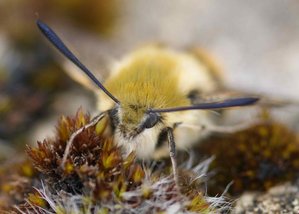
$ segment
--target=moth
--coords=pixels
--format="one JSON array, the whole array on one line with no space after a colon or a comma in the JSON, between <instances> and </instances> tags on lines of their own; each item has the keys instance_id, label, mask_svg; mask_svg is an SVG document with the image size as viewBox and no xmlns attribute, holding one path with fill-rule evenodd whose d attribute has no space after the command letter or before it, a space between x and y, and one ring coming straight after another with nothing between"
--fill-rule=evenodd
<instances>
[{"instance_id":1,"label":"moth","mask_svg":"<svg viewBox=\"0 0 299 214\"><path fill-rule=\"evenodd\" d=\"M90 123L73 133L68 142L62 162L63 167L74 139L83 129L95 125L105 117L109 118L112 124L112 130L115 142L123 148L126 154L134 150L138 158L145 159L163 156L168 153L171 159L174 177L177 182L176 148L181 149L188 148L210 133L210 129L214 124L209 111L203 110L215 110L233 107L247 106L255 104L260 98L251 96L226 98L222 100L215 100L211 102L198 102L198 97L201 93L214 91L217 84L213 76L206 67L190 54L178 52L155 46L142 48L128 55L116 65L110 77L102 84L87 67L80 62L78 58L74 55L51 28L38 19L37 25L46 38L67 58L83 71L101 90L97 92L100 99L99 106L100 114L93 119Z\"/></svg>"}]
</instances>

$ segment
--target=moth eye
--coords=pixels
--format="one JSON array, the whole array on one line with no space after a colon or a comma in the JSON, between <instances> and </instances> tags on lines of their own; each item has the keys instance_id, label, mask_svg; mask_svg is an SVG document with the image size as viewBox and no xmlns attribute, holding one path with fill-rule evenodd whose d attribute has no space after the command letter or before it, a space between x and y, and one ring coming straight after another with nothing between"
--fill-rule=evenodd
<instances>
[{"instance_id":1,"label":"moth eye","mask_svg":"<svg viewBox=\"0 0 299 214\"><path fill-rule=\"evenodd\" d=\"M117 108L113 108L109 110L108 113L111 119L112 118L116 118L118 113L118 109Z\"/></svg>"},{"instance_id":2,"label":"moth eye","mask_svg":"<svg viewBox=\"0 0 299 214\"><path fill-rule=\"evenodd\" d=\"M150 112L149 114L148 112L148 114L145 121L144 122L143 126L145 127L143 128L151 128L156 125L159 120L159 117L157 113Z\"/></svg>"},{"instance_id":3,"label":"moth eye","mask_svg":"<svg viewBox=\"0 0 299 214\"><path fill-rule=\"evenodd\" d=\"M112 109L108 111L109 116L112 122L112 124L114 127L118 125L119 123L118 113L118 109L116 108L112 108Z\"/></svg>"}]
</instances>

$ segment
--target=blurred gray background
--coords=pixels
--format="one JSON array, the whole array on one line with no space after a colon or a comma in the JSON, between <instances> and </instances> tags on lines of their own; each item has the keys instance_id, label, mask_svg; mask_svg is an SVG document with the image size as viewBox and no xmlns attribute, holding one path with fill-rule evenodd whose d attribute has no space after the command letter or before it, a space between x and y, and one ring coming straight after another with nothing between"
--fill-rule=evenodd
<instances>
[{"instance_id":1,"label":"blurred gray background","mask_svg":"<svg viewBox=\"0 0 299 214\"><path fill-rule=\"evenodd\" d=\"M191 0L185 1L181 0L151 1L136 1L126 8L126 14L120 35L124 43L134 45L138 42L147 41L162 41L169 45L181 47L197 45L205 48L215 55L225 71L228 83L232 87L284 97L298 99L299 67L299 2L295 0L253 0L249 1L241 0Z\"/></svg>"},{"instance_id":2,"label":"blurred gray background","mask_svg":"<svg viewBox=\"0 0 299 214\"><path fill-rule=\"evenodd\" d=\"M80 26L76 25L76 19L70 17L64 12L57 13L58 7L43 7L43 3L33 0L31 5L25 3L18 9L18 1L10 1L1 0L0 7L6 13L2 13L2 22L11 27L3 25L0 29L0 67L5 68L4 72L11 74L14 67L22 65L22 52L14 51L14 41L9 31L12 26L27 26L30 31L29 37L37 39L40 45L44 45L43 53L49 51L60 64L62 58L47 44L35 27L34 21L38 16L51 25L66 42L83 60L87 66L97 70L104 70L104 61L111 61L116 60L137 46L150 42L161 42L175 48L182 48L198 46L206 49L215 56L224 71L227 85L231 88L247 91L278 98L290 99L295 102L299 101L299 2L295 0L253 0L249 1L241 0L150 0L142 0L114 1L112 16L116 21L113 32L108 36L92 30L92 28L85 29L84 24ZM95 112L94 97L76 84L69 89L66 89L54 96L46 106L51 106L49 113L45 116L38 116L37 123L28 126L33 134L33 139L41 139L53 133L53 125L60 114L74 114L79 106L83 106L86 111ZM285 108L280 111L278 118L289 121L295 127L299 118L294 113L298 109L296 105L291 108ZM87 13L101 15L89 2L83 2L83 6L88 5ZM76 9L80 15L82 5ZM6 9L8 4L12 12ZM21 32L16 35L26 35Z\"/></svg>"}]
</instances>

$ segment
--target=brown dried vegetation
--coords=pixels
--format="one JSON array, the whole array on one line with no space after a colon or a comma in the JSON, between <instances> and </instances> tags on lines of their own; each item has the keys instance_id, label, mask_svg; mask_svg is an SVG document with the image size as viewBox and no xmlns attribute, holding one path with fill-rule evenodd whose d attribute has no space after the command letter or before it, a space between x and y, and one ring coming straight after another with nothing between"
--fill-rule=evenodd
<instances>
[{"instance_id":1,"label":"brown dried vegetation","mask_svg":"<svg viewBox=\"0 0 299 214\"><path fill-rule=\"evenodd\" d=\"M188 210L208 212L213 209L200 192L199 185L193 183L194 190L186 189L181 192L185 194L179 194L175 186L169 170L159 169L154 172L144 165L136 161L133 153L126 156L123 155L121 149L116 146L111 138L102 136L102 129L94 127L86 129L77 136L73 142L64 168L61 164L67 141L72 133L89 122L91 118L80 110L75 117L61 117L57 127L57 134L55 139L47 139L42 142L38 142L37 147L27 147L27 153L30 159L28 162L19 165L23 170L23 174L9 166L5 173L10 173L9 180L15 182L10 186L6 186L11 184L3 179L1 183L3 187L1 195L6 199L2 209L11 212L18 212L22 211L34 213L42 213L46 210L51 212L62 213L76 211L84 213L93 213L97 211L106 213L111 212L125 212L130 213L141 212L145 213L152 212L164 211L170 206L175 204L180 205L179 209L183 212ZM195 174L189 173L190 181ZM74 197L80 198L75 202Z\"/></svg>"},{"instance_id":2,"label":"brown dried vegetation","mask_svg":"<svg viewBox=\"0 0 299 214\"><path fill-rule=\"evenodd\" d=\"M235 196L249 190L258 191L263 191L268 189L273 186L283 182L291 181L297 178L299 167L299 143L297 135L284 126L274 122L269 123L257 125L245 130L230 135L220 136L215 136L210 139L206 143L202 143L197 150L206 155L214 155L215 159L211 166L211 170L215 171L216 175L209 180L209 191L214 194L223 192L223 189L232 181L234 182L228 191Z\"/></svg>"}]
</instances>

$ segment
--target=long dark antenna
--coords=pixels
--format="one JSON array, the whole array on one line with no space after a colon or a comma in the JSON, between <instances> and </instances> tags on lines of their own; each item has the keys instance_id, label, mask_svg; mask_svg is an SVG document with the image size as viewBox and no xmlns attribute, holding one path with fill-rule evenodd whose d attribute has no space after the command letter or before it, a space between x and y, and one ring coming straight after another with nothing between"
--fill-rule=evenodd
<instances>
[{"instance_id":1,"label":"long dark antenna","mask_svg":"<svg viewBox=\"0 0 299 214\"><path fill-rule=\"evenodd\" d=\"M258 101L260 99L256 97L243 97L241 98L234 98L228 99L221 101L217 102L205 103L197 104L190 106L186 106L170 108L160 109L150 109L147 111L151 112L154 112L161 113L181 111L190 110L203 110L216 109L220 109L234 107L245 106L252 105Z\"/></svg>"},{"instance_id":2,"label":"long dark antenna","mask_svg":"<svg viewBox=\"0 0 299 214\"><path fill-rule=\"evenodd\" d=\"M67 47L53 30L47 25L39 20L37 20L36 23L38 27L45 36L61 53L70 60L76 65L83 71L84 71L87 76L100 88L112 99L115 103L120 104L120 101L113 96L101 83L92 73L86 66L82 64L79 60Z\"/></svg>"}]
</instances>

